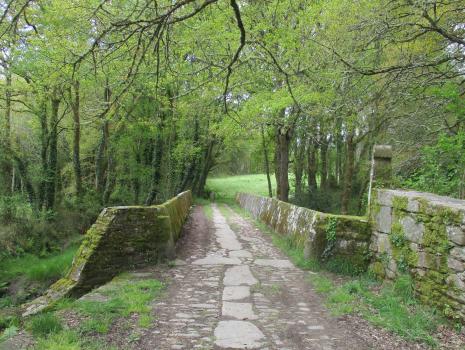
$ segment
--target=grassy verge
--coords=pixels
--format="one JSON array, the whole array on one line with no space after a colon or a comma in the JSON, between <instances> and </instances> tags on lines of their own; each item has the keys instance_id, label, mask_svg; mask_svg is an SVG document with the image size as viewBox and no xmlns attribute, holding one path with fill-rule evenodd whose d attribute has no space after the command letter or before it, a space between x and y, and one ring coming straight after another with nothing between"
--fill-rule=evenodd
<instances>
[{"instance_id":1,"label":"grassy verge","mask_svg":"<svg viewBox=\"0 0 465 350\"><path fill-rule=\"evenodd\" d=\"M439 326L447 322L442 316L433 309L418 302L414 296L411 276L401 276L394 282L381 283L365 275L336 286L330 278L319 274L309 276L309 280L318 292L324 294L326 301L326 306L336 315L356 313L375 325L386 329L410 341L423 342L433 347L438 347L437 342L434 337L435 332Z\"/></svg>"},{"instance_id":2,"label":"grassy verge","mask_svg":"<svg viewBox=\"0 0 465 350\"><path fill-rule=\"evenodd\" d=\"M294 246L291 240L270 230L266 225L250 217L251 216L236 204L229 207L238 214L251 220L260 231L271 235L274 244L293 261L295 265L305 270L314 271L308 277L308 281L312 284L316 291L325 297L326 305L334 315L357 314L376 326L386 329L410 341L426 343L434 348L439 346L434 336L439 326L449 322L441 314L432 308L420 303L414 296L413 283L409 276L402 276L393 282L380 282L368 274L351 269L345 262L332 261L324 264L314 260L305 259L303 251ZM335 283L336 277L333 272L345 274L344 282ZM227 218L231 214L226 207L222 206L220 208Z\"/></svg>"},{"instance_id":3,"label":"grassy verge","mask_svg":"<svg viewBox=\"0 0 465 350\"><path fill-rule=\"evenodd\" d=\"M122 274L106 285L97 290L98 296L94 301L92 298L75 300L64 300L57 305L54 311L39 314L28 319L24 326L33 336L36 342L36 350L65 350L84 349L88 350L107 349L113 349L113 347L104 344L97 339L99 335L103 335L108 333L117 320L137 320L137 325L132 325L128 323L127 327L142 328L147 328L153 323L149 303L162 294L164 286L160 281L151 279L135 280L127 274ZM62 317L70 312L73 314L73 319L79 319L79 326L72 329L65 325ZM17 329L8 328L9 334L3 334L3 340L14 334ZM135 339L138 335L134 332L131 336Z\"/></svg>"}]
</instances>

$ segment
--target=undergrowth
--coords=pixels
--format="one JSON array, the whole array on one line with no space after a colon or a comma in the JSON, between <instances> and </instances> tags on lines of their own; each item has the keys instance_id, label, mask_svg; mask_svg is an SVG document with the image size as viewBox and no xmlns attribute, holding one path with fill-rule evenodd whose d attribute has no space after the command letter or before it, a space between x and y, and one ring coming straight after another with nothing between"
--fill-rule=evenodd
<instances>
[{"instance_id":1,"label":"undergrowth","mask_svg":"<svg viewBox=\"0 0 465 350\"><path fill-rule=\"evenodd\" d=\"M19 276L23 276L31 281L41 282L58 279L64 275L71 265L77 247L74 246L67 249L60 254L52 255L42 258L31 254L27 254L17 258L8 258L0 262L0 282L10 281Z\"/></svg>"}]
</instances>

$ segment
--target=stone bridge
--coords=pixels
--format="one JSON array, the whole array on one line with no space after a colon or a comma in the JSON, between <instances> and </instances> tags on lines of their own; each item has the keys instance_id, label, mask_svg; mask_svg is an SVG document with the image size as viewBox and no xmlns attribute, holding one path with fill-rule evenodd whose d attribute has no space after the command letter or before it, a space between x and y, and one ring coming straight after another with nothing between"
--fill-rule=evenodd
<instances>
[{"instance_id":1,"label":"stone bridge","mask_svg":"<svg viewBox=\"0 0 465 350\"><path fill-rule=\"evenodd\" d=\"M62 297L71 296L79 297L95 288L90 295L99 295L99 287L121 271L136 270L136 278L156 278L167 282L166 296L150 304L155 320L132 348L147 349L370 349L379 347L359 334L355 326L349 322L333 317L323 305L323 300L306 280L309 272L297 268L250 219L244 218L227 206L212 205L212 217L207 219L201 206L192 207L191 192L185 192L162 205L150 207L119 207L105 209L87 234L68 275L51 287L47 293L23 308L25 316L44 310ZM321 213L268 198L247 194L238 194L236 202L256 219L262 221L277 233L288 237L298 249L304 250L306 258L327 261L331 259L356 266L361 270L369 270L383 278L393 278L406 272L413 276L417 293L423 301L435 305L451 315L465 319L465 202L418 192L379 189L373 179L369 216L353 217ZM171 269L153 262L172 259ZM386 153L382 153L383 169L389 168ZM111 342L125 342L117 337Z\"/></svg>"}]
</instances>

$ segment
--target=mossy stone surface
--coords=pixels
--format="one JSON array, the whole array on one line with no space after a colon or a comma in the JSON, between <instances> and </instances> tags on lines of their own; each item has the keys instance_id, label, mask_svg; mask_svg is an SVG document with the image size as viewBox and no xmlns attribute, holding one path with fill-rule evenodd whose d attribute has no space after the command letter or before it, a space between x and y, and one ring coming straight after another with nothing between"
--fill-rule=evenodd
<instances>
[{"instance_id":1,"label":"mossy stone surface","mask_svg":"<svg viewBox=\"0 0 465 350\"><path fill-rule=\"evenodd\" d=\"M367 259L368 251L368 244L371 234L371 230L368 218L364 217L328 214L300 207L274 199L243 193L237 193L236 199L240 206L250 212L253 217L263 222L272 229L279 234L291 237L297 248L304 250L306 258L321 259L338 258L351 261L362 269L366 269L369 263ZM335 241L329 243L327 233L328 221L336 221ZM338 242L352 242L349 244L338 244ZM329 245L339 248L329 249Z\"/></svg>"},{"instance_id":2,"label":"mossy stone surface","mask_svg":"<svg viewBox=\"0 0 465 350\"><path fill-rule=\"evenodd\" d=\"M87 232L81 245L74 258L72 266L66 277L61 279L51 286L43 296L25 305L23 315L27 316L42 310L62 298L70 296L77 297L110 280L120 272L168 258L173 258L174 246L180 235L182 226L188 215L192 202L192 195L190 191L186 191L160 205L147 207L143 206L130 206L106 208L101 213L94 224Z\"/></svg>"}]
</instances>

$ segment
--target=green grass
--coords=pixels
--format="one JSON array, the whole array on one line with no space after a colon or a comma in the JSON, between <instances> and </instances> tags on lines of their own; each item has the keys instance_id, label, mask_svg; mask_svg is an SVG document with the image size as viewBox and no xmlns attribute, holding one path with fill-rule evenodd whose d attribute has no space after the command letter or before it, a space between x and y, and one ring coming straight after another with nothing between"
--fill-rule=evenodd
<instances>
[{"instance_id":1,"label":"green grass","mask_svg":"<svg viewBox=\"0 0 465 350\"><path fill-rule=\"evenodd\" d=\"M410 341L423 342L433 347L438 345L434 337L435 331L441 324L445 324L446 320L433 309L418 302L413 295L412 281L410 276L401 276L395 281L382 284L365 275L351 280L337 287L329 278L321 275L309 275L310 282L317 291L325 295L326 305L335 315L342 315L356 312L373 324L393 332Z\"/></svg>"},{"instance_id":2,"label":"green grass","mask_svg":"<svg viewBox=\"0 0 465 350\"><path fill-rule=\"evenodd\" d=\"M71 301L66 299L55 305L56 311L40 314L32 317L27 321L25 326L32 334L37 342L36 350L110 350L115 348L95 341L94 335L105 334L110 330L112 325L118 318L125 319L134 314L138 315L138 327L148 328L153 322L149 303L161 294L164 286L160 281L151 279L135 280L128 274L123 274L113 279L110 283L99 289L98 293L109 299L105 301L79 300ZM57 314L56 310L70 310L81 316L83 321L78 328L72 330L62 325L62 321Z\"/></svg>"},{"instance_id":3,"label":"green grass","mask_svg":"<svg viewBox=\"0 0 465 350\"><path fill-rule=\"evenodd\" d=\"M26 324L26 328L32 333L34 337L39 338L45 337L52 333L56 333L60 332L63 328L60 319L52 312L45 313L39 314L29 319Z\"/></svg>"},{"instance_id":4,"label":"green grass","mask_svg":"<svg viewBox=\"0 0 465 350\"><path fill-rule=\"evenodd\" d=\"M78 333L70 330L65 330L67 331L62 331L55 334L51 334L50 336L39 339L37 345L36 350L80 350L83 348Z\"/></svg>"},{"instance_id":5,"label":"green grass","mask_svg":"<svg viewBox=\"0 0 465 350\"><path fill-rule=\"evenodd\" d=\"M12 258L6 259L0 262L0 282L7 282L19 277L25 277L28 281L45 282L55 280L63 276L68 270L71 265L77 247L73 246L59 254L50 256L44 258L40 258L34 255L28 254L18 258Z\"/></svg>"},{"instance_id":6,"label":"green grass","mask_svg":"<svg viewBox=\"0 0 465 350\"><path fill-rule=\"evenodd\" d=\"M207 188L215 193L215 199L218 201L223 201L229 203L234 202L236 193L239 192L245 192L264 196L268 196L268 188L266 176L265 174L255 174L253 175L245 175L211 178L207 179ZM271 176L273 192L274 194L276 190L276 185L274 176Z\"/></svg>"},{"instance_id":7,"label":"green grass","mask_svg":"<svg viewBox=\"0 0 465 350\"><path fill-rule=\"evenodd\" d=\"M89 339L85 339L80 336L79 332L70 329L66 329L61 331L57 333L53 333L46 337L38 339L37 344L34 348L36 350L115 350L118 349L114 346L104 344L101 342Z\"/></svg>"},{"instance_id":8,"label":"green grass","mask_svg":"<svg viewBox=\"0 0 465 350\"><path fill-rule=\"evenodd\" d=\"M103 288L99 290L99 293L109 298L108 301L77 300L68 307L89 319L80 326L83 333L107 333L115 320L120 317L127 317L133 314L138 314L139 318L139 325L143 327L148 327L151 321L150 314L149 302L162 293L163 285L160 281L149 279L137 281L132 280L125 275L121 275Z\"/></svg>"}]
</instances>

